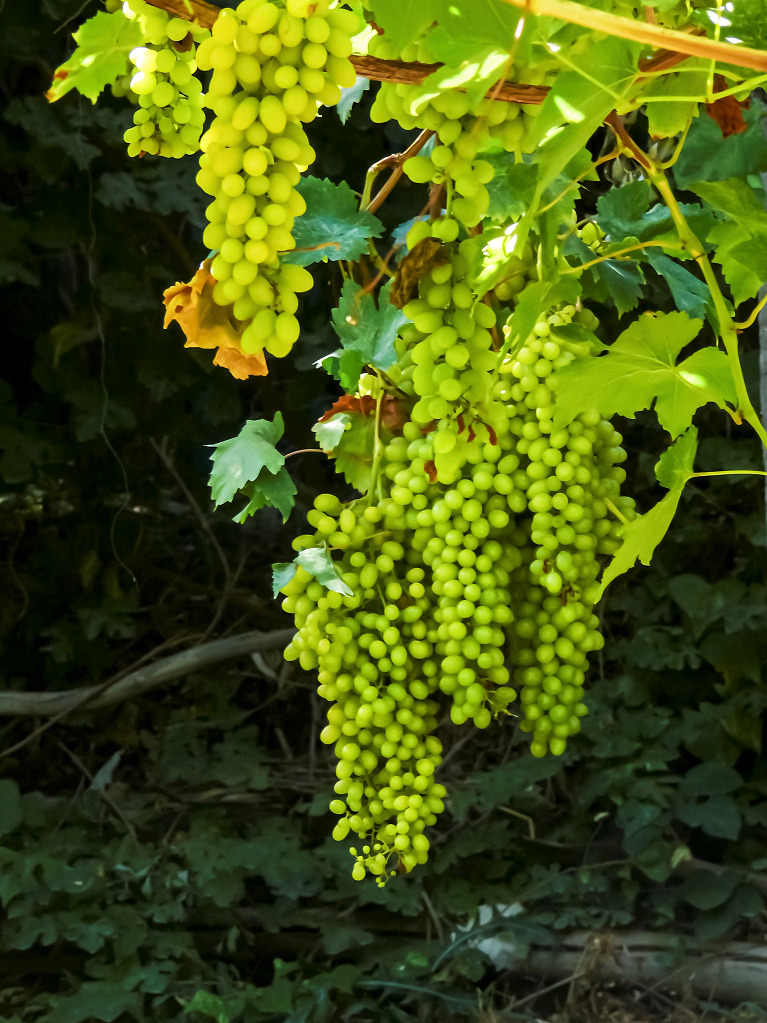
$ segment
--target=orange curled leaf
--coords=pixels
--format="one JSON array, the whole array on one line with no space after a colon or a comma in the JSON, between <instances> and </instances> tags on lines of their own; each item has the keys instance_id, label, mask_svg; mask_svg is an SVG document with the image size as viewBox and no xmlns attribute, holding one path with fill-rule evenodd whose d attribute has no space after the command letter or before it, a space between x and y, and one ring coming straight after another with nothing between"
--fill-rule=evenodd
<instances>
[{"instance_id":1,"label":"orange curled leaf","mask_svg":"<svg viewBox=\"0 0 767 1023\"><path fill-rule=\"evenodd\" d=\"M727 138L732 135L744 133L748 127L741 111L750 107L750 100L739 101L733 96L726 96L705 105L706 112L719 125L723 138ZM720 75L714 75L714 93L723 91L728 87L725 79Z\"/></svg>"},{"instance_id":2,"label":"orange curled leaf","mask_svg":"<svg viewBox=\"0 0 767 1023\"><path fill-rule=\"evenodd\" d=\"M268 371L263 353L246 353L241 348L241 336L248 323L236 319L232 314L232 306L220 306L213 301L212 292L216 282L210 272L210 260L205 260L189 283L178 283L166 290L163 296L166 309L164 324L165 329L174 320L178 322L186 337L185 346L218 350L213 363L226 368L238 379L244 379L256 375L266 375Z\"/></svg>"}]
</instances>

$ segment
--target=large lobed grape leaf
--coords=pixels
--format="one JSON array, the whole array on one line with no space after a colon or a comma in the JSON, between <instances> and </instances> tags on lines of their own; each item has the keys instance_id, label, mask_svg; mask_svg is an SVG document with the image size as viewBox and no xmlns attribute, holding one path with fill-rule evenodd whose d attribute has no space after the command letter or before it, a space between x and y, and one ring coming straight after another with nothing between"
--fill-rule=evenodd
<instances>
[{"instance_id":1,"label":"large lobed grape leaf","mask_svg":"<svg viewBox=\"0 0 767 1023\"><path fill-rule=\"evenodd\" d=\"M134 48L142 44L142 33L138 20L128 20L120 9L112 13L101 11L87 21L73 35L77 47L72 56L56 71L52 85L46 96L53 103L74 88L94 103L105 87L115 82L127 69L129 52Z\"/></svg>"},{"instance_id":2,"label":"large lobed grape leaf","mask_svg":"<svg viewBox=\"0 0 767 1023\"><path fill-rule=\"evenodd\" d=\"M735 386L725 353L712 347L699 350L677 365L676 360L680 351L698 335L703 322L680 312L643 314L625 330L603 355L573 361L552 375L552 384L556 393L555 422L563 426L584 410L595 407L605 416L617 414L633 418L636 412L653 406L663 427L675 438L690 425L694 411L712 401L722 408L736 401Z\"/></svg>"},{"instance_id":3,"label":"large lobed grape leaf","mask_svg":"<svg viewBox=\"0 0 767 1023\"><path fill-rule=\"evenodd\" d=\"M358 203L349 185L344 182L337 185L328 180L307 176L298 183L297 190L304 198L307 208L304 214L296 218L292 232L296 248L281 255L282 262L305 266L324 260L355 260L368 250L368 239L378 237L383 231L382 223L373 214L358 208Z\"/></svg>"}]
</instances>

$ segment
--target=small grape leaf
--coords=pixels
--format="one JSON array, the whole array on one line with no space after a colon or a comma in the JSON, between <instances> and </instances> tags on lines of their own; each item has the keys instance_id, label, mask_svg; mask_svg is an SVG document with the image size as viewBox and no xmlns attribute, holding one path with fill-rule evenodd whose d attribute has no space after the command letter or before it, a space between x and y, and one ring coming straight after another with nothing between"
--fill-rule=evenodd
<instances>
[{"instance_id":1,"label":"small grape leaf","mask_svg":"<svg viewBox=\"0 0 767 1023\"><path fill-rule=\"evenodd\" d=\"M612 259L607 259L593 267L597 276L604 284L615 305L619 317L636 308L643 291L645 278L641 268L632 261Z\"/></svg>"},{"instance_id":2,"label":"small grape leaf","mask_svg":"<svg viewBox=\"0 0 767 1023\"><path fill-rule=\"evenodd\" d=\"M660 502L647 512L624 525L621 530L622 544L605 570L596 600L601 599L609 583L632 568L638 559L643 565L648 565L656 548L666 534L674 517L685 483L693 475L693 465L697 444L697 429L691 426L661 456L656 466L656 479L670 491Z\"/></svg>"},{"instance_id":3,"label":"small grape leaf","mask_svg":"<svg viewBox=\"0 0 767 1023\"><path fill-rule=\"evenodd\" d=\"M327 453L334 451L351 421L351 417L345 413L336 413L326 420L321 420L311 428L321 448Z\"/></svg>"},{"instance_id":4,"label":"small grape leaf","mask_svg":"<svg viewBox=\"0 0 767 1023\"><path fill-rule=\"evenodd\" d=\"M355 260L368 250L368 239L377 237L384 231L381 222L371 213L360 209L354 194L347 183L334 184L328 180L307 176L300 180L296 188L306 202L307 211L295 220L292 233L295 241L295 249L281 254L281 262L306 266L322 260Z\"/></svg>"},{"instance_id":5,"label":"small grape leaf","mask_svg":"<svg viewBox=\"0 0 767 1023\"><path fill-rule=\"evenodd\" d=\"M340 99L336 105L336 110L342 124L346 123L352 108L361 98L365 91L369 89L370 85L370 81L367 77L358 76L354 85L341 89L342 94Z\"/></svg>"},{"instance_id":6,"label":"small grape leaf","mask_svg":"<svg viewBox=\"0 0 767 1023\"><path fill-rule=\"evenodd\" d=\"M389 369L397 360L394 342L398 329L408 321L404 314L389 301L391 281L379 291L377 304L371 295L354 282L347 279L343 286L339 306L332 311L333 325L341 341L342 349L320 361L324 368L336 378L347 392L354 391L357 387L362 369L366 365L383 370Z\"/></svg>"},{"instance_id":7,"label":"small grape leaf","mask_svg":"<svg viewBox=\"0 0 767 1023\"><path fill-rule=\"evenodd\" d=\"M334 447L322 449L332 453L336 461L336 469L344 475L348 483L364 494L372 483L371 472L375 444L377 399L369 395L358 396L344 395L325 413L313 430L320 441L320 430L324 427L334 427L329 437ZM408 416L401 402L394 396L384 395L380 403L380 436L384 443L394 434L400 434ZM339 425L343 426L336 440Z\"/></svg>"},{"instance_id":8,"label":"small grape leaf","mask_svg":"<svg viewBox=\"0 0 767 1023\"><path fill-rule=\"evenodd\" d=\"M325 546L313 548L308 548L300 552L291 563L276 563L272 565L272 581L273 593L275 597L288 585L295 575L298 567L302 568L317 579L325 587L350 597L353 592L342 580L328 550Z\"/></svg>"},{"instance_id":9,"label":"small grape leaf","mask_svg":"<svg viewBox=\"0 0 767 1023\"><path fill-rule=\"evenodd\" d=\"M698 96L705 97L707 88L708 68L702 59L693 59L685 63L685 74L681 75L677 73L662 75L649 82L643 80L640 87L642 100L650 100L646 107L648 118L648 129L651 136L657 138L670 138L684 131L691 119L698 116Z\"/></svg>"},{"instance_id":10,"label":"small grape leaf","mask_svg":"<svg viewBox=\"0 0 767 1023\"><path fill-rule=\"evenodd\" d=\"M232 500L236 493L248 484L257 480L263 469L274 476L284 467L285 458L274 446L284 433L284 423L281 413L277 412L272 422L265 420L247 421L237 437L209 446L215 449L212 456L213 466L209 483L216 507Z\"/></svg>"},{"instance_id":11,"label":"small grape leaf","mask_svg":"<svg viewBox=\"0 0 767 1023\"><path fill-rule=\"evenodd\" d=\"M104 88L127 72L129 51L142 44L142 33L138 19L131 20L125 17L121 9L111 13L101 11L84 23L73 35L77 48L69 59L56 70L53 82L45 97L53 103L74 88L94 103Z\"/></svg>"},{"instance_id":12,"label":"small grape leaf","mask_svg":"<svg viewBox=\"0 0 767 1023\"><path fill-rule=\"evenodd\" d=\"M700 280L674 260L654 249L648 249L646 255L647 260L653 268L665 281L668 286L677 309L688 314L694 318L713 318L714 312L710 291L705 283Z\"/></svg>"},{"instance_id":13,"label":"small grape leaf","mask_svg":"<svg viewBox=\"0 0 767 1023\"><path fill-rule=\"evenodd\" d=\"M272 584L273 594L275 598L291 581L294 577L298 567L295 562L290 562L286 563L274 563L272 566Z\"/></svg>"},{"instance_id":14,"label":"small grape leaf","mask_svg":"<svg viewBox=\"0 0 767 1023\"><path fill-rule=\"evenodd\" d=\"M346 596L352 596L353 592L347 584L343 582L333 561L329 550L324 546L313 548L309 548L300 552L294 560L296 564L315 577L325 587Z\"/></svg>"},{"instance_id":15,"label":"small grape leaf","mask_svg":"<svg viewBox=\"0 0 767 1023\"><path fill-rule=\"evenodd\" d=\"M661 425L675 438L689 426L695 410L711 401L724 409L727 402L736 403L735 387L725 353L712 347L699 350L678 365L674 363L680 351L698 335L703 322L680 312L643 314L624 331L603 355L575 360L555 373L551 378L556 394L554 422L563 426L584 410L595 407L605 416L617 414L633 419L636 412L654 406Z\"/></svg>"},{"instance_id":16,"label":"small grape leaf","mask_svg":"<svg viewBox=\"0 0 767 1023\"><path fill-rule=\"evenodd\" d=\"M255 481L250 482L241 488L241 492L250 499L248 505L234 517L234 521L240 523L260 509L266 507L275 507L282 514L283 522L286 522L295 504L294 498L297 492L295 484L284 466L276 475L262 469Z\"/></svg>"}]
</instances>

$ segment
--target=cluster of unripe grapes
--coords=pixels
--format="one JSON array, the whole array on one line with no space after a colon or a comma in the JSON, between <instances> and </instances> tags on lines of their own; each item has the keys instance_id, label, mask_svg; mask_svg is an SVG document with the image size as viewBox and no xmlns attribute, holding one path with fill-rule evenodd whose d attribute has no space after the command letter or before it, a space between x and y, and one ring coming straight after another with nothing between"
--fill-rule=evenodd
<instances>
[{"instance_id":1,"label":"cluster of unripe grapes","mask_svg":"<svg viewBox=\"0 0 767 1023\"><path fill-rule=\"evenodd\" d=\"M414 156L405 162L403 170L416 183L448 182L447 211L466 226L476 225L486 214L490 202L486 186L493 177L493 165L479 155L485 149L520 153L529 151L528 138L529 121L539 115L541 105L510 103L487 96L474 106L466 93L458 90L447 90L436 96L424 95L422 87L416 85L383 82L371 110L371 119L378 122L394 119L406 130L417 128L435 131L437 144L427 153ZM411 43L398 54L385 37L379 36L370 41L369 53L380 58L431 63L436 59L428 50L428 41ZM551 76L543 64L532 67L517 65L507 69L506 80L537 86L547 84Z\"/></svg>"},{"instance_id":2,"label":"cluster of unripe grapes","mask_svg":"<svg viewBox=\"0 0 767 1023\"><path fill-rule=\"evenodd\" d=\"M437 481L448 484L458 479L475 438L490 440L505 428L507 413L505 405L494 396L499 359L495 345L500 335L496 330L496 314L491 304L478 300L470 279L470 239L460 243L452 242L458 232L458 222L448 218L431 223L417 222L409 231L407 241L411 249L428 238L447 243L432 253L429 266L419 283L418 294L404 305L403 312L412 323L399 333L397 383L401 389L417 398L411 414L414 422L422 426L421 457Z\"/></svg>"},{"instance_id":3,"label":"cluster of unripe grapes","mask_svg":"<svg viewBox=\"0 0 767 1023\"><path fill-rule=\"evenodd\" d=\"M208 31L195 23L179 18L171 18L164 12L140 0L126 0L121 10L127 19L140 21L144 45L131 50L130 57L132 72L126 88L137 101L133 126L124 133L129 156L139 156L146 154L177 158L197 152L205 118L201 83L196 76L195 44L209 36Z\"/></svg>"},{"instance_id":4,"label":"cluster of unripe grapes","mask_svg":"<svg viewBox=\"0 0 767 1023\"><path fill-rule=\"evenodd\" d=\"M318 672L320 695L332 703L322 741L335 745L338 767L335 838L356 837L354 877L370 872L383 884L397 859L407 871L427 858L429 843L424 832L444 806L445 791L433 776L441 761L441 744L434 732L445 713L456 726L468 722L485 729L501 712L519 715L521 731L530 732L533 755L561 754L586 712L582 694L589 653L603 646L594 604L600 555L614 553L619 523L633 514L633 501L620 495L624 454L619 433L595 412L583 414L564 427L554 426L554 394L549 377L579 355L566 330L576 320L581 348L595 318L573 305L561 305L542 314L523 343L506 352L508 308L495 313L471 291L467 255L461 244L447 243L435 249L418 285L418 295L403 307L411 322L401 329L395 381L410 418L384 446L379 474L367 497L345 505L332 495L320 495L308 519L315 532L296 538L296 550L325 545L333 554L347 593L330 592L301 569L285 589L284 609L294 614L298 630L285 655ZM460 459L435 473L436 439L449 431L461 439ZM525 249L522 257L510 257L507 282L512 299L533 260ZM449 220L412 230L408 244L453 236ZM490 409L494 431L459 430L458 419L475 424ZM364 374L359 388L374 395L382 383Z\"/></svg>"},{"instance_id":5,"label":"cluster of unripe grapes","mask_svg":"<svg viewBox=\"0 0 767 1023\"><path fill-rule=\"evenodd\" d=\"M315 155L301 124L315 118L320 105L337 103L343 86L352 85L357 77L348 58L351 52L350 34L356 29L357 19L348 9L330 8L328 0L286 0L285 4L259 0L243 0L236 9L223 9L213 26L211 37L200 45L196 58L201 69L212 70L206 101L215 117L202 139L198 185L213 198L206 211L208 225L203 236L206 246L217 252L210 270L217 282L212 296L219 305L232 305L235 318L249 322L241 337L242 350L253 355L265 350L276 356L286 355L299 335L297 294L311 287L312 277L303 267L279 263L279 253L294 249L293 222L307 207L296 186Z\"/></svg>"}]
</instances>

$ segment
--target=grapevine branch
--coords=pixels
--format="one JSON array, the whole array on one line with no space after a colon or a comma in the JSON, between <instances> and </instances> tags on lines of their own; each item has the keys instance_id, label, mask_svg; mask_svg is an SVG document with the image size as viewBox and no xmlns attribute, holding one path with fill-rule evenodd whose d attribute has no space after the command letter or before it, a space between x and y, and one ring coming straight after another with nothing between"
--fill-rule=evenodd
<instances>
[{"instance_id":1,"label":"grapevine branch","mask_svg":"<svg viewBox=\"0 0 767 1023\"><path fill-rule=\"evenodd\" d=\"M570 0L503 0L503 2L519 8L532 15L556 18L599 32L642 43L657 48L718 61L763 72L767 71L767 53L750 47L710 39L706 37L644 22L583 6Z\"/></svg>"}]
</instances>

